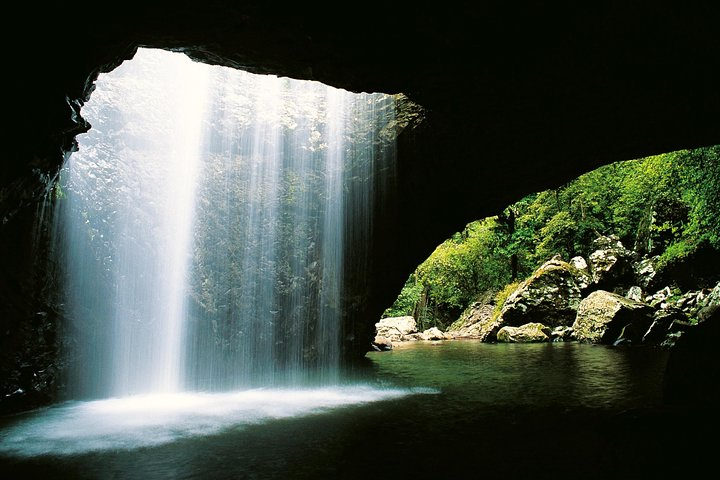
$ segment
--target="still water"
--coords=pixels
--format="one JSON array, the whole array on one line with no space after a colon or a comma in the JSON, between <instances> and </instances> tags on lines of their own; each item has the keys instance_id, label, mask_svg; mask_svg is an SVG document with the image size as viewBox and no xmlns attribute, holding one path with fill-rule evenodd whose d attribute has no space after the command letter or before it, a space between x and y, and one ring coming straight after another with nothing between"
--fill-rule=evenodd
<instances>
[{"instance_id":1,"label":"still water","mask_svg":"<svg viewBox=\"0 0 720 480\"><path fill-rule=\"evenodd\" d=\"M565 343L521 345L450 341L410 344L389 352L367 353L367 365L347 384L331 388L298 390L257 390L211 395L202 394L160 398L140 397L123 403L117 400L66 404L0 420L0 470L3 478L143 479L443 478L462 478L501 475L505 478L648 478L690 471L695 464L683 459L683 452L696 447L703 428L687 427L688 419L661 404L661 380L668 352L652 348L624 348Z\"/></svg>"}]
</instances>

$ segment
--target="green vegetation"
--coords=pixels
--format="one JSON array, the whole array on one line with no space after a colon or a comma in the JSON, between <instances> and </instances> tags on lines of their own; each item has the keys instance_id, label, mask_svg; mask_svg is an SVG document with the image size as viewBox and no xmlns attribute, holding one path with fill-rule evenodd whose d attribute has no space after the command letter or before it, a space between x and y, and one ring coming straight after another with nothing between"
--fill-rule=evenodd
<instances>
[{"instance_id":1,"label":"green vegetation","mask_svg":"<svg viewBox=\"0 0 720 480\"><path fill-rule=\"evenodd\" d=\"M493 320L499 317L502 309L503 305L509 296L517 289L521 282L513 282L508 284L501 290L495 295L494 299L495 307L493 311Z\"/></svg>"},{"instance_id":2,"label":"green vegetation","mask_svg":"<svg viewBox=\"0 0 720 480\"><path fill-rule=\"evenodd\" d=\"M473 222L444 242L411 275L395 303L385 312L384 316L414 315L421 329L436 326L442 329L456 320L460 313L480 296L491 298L497 291L509 296L507 285L528 275L556 253L567 259L580 255L586 258L592 251L592 241L600 235L616 234L626 247L644 255L656 257L659 269L687 260L700 249L720 250L720 159L720 146L675 152L636 160L614 163L594 170L558 188L530 195L509 206L496 216Z\"/></svg>"}]
</instances>

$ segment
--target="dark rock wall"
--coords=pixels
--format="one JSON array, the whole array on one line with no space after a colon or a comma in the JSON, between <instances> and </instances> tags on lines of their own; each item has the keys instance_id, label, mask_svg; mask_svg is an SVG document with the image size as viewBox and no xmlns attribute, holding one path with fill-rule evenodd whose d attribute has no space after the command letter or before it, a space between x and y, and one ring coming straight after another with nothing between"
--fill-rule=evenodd
<instances>
[{"instance_id":1,"label":"dark rock wall","mask_svg":"<svg viewBox=\"0 0 720 480\"><path fill-rule=\"evenodd\" d=\"M32 288L26 288L36 253L25 247L38 204L78 134L90 127L78 114L98 72L110 70L142 46L183 51L198 61L318 81L355 91L403 92L427 109L424 122L406 130L400 137L397 189L376 225L371 269L356 302L348 348L350 356L361 356L369 346L375 321L400 289L407 275L441 241L469 221L489 215L529 192L556 186L601 164L679 149L720 143L719 32L720 5L707 1L702 7L665 2L588 5L581 1L525 6L512 2L416 2L409 6L373 0L341 7L334 3L301 2L161 1L130 1L98 6L93 2L72 1L45 5L17 2L5 17L15 28L3 30L4 59L3 102L5 115L3 160L0 170L0 257L4 263L0 308L6 338L33 320L38 301Z\"/></svg>"}]
</instances>

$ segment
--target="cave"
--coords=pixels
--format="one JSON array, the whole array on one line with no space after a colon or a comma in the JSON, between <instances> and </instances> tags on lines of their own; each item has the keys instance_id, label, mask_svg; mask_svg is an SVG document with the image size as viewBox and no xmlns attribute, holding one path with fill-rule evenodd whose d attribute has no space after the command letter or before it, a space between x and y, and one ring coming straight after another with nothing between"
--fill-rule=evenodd
<instances>
[{"instance_id":1,"label":"cave","mask_svg":"<svg viewBox=\"0 0 720 480\"><path fill-rule=\"evenodd\" d=\"M235 2L209 0L202 2L129 2L101 8L82 1L47 5L17 4L8 18L16 27L5 31L5 157L0 176L0 251L3 261L0 297L2 379L27 375L52 356L53 327L44 328L48 309L40 303L40 292L54 286L43 284L33 243L42 201L66 158L77 148L75 137L91 128L80 112L101 72L111 71L143 46L183 53L195 61L259 73L320 82L355 92L402 94L408 99L401 119L406 125L397 144L397 186L374 226L369 270L356 286L359 300L354 303L352 333L343 348L348 361L361 359L367 351L376 320L398 293L409 273L443 240L472 220L495 214L525 194L557 186L580 174L611 162L720 143L720 90L716 87L720 55L717 21L720 7L709 2L701 6L671 3L582 5L577 3L510 5L506 2L422 2L409 5L369 1L345 7L298 2L280 7L270 2ZM31 355L34 347L41 350L37 365L17 363ZM52 397L46 392L27 405L47 403Z\"/></svg>"}]
</instances>

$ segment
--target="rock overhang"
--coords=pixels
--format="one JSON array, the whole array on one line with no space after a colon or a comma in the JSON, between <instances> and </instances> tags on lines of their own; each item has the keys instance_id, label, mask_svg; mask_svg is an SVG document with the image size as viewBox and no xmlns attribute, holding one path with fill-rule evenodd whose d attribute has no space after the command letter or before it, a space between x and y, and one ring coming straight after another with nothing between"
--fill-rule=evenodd
<instances>
[{"instance_id":1,"label":"rock overhang","mask_svg":"<svg viewBox=\"0 0 720 480\"><path fill-rule=\"evenodd\" d=\"M20 4L17 17L26 34L9 34L7 65L11 72L5 102L15 121L6 127L6 160L2 166L0 216L10 223L15 215L30 215L68 152L72 150L74 137L88 127L77 115L97 73L114 68L140 46L180 51L199 61L302 79L312 79L350 90L405 94L425 108L424 120L403 132L398 143L398 184L375 228L373 262L365 284L355 340L358 353L365 349L375 320L400 289L408 273L444 239L467 222L494 213L527 193L556 186L583 172L609 162L680 149L720 143L720 90L714 85L720 57L715 21L720 9L715 5L642 8L634 6L511 6L503 2L485 2L480 6L451 2L405 6L372 1L362 3L350 17L325 5L296 3L286 7L267 2L233 2L210 0L203 2L124 2L110 12L77 2L40 7ZM3 256L13 250L14 239L27 236L4 227ZM7 273L20 276L31 259L14 260ZM404 240L412 231L413 241Z\"/></svg>"}]
</instances>

